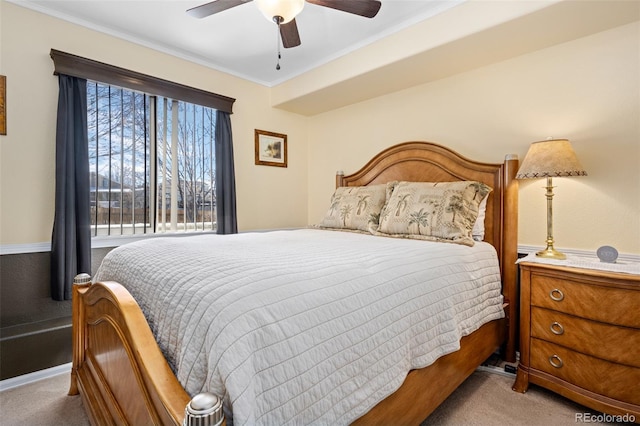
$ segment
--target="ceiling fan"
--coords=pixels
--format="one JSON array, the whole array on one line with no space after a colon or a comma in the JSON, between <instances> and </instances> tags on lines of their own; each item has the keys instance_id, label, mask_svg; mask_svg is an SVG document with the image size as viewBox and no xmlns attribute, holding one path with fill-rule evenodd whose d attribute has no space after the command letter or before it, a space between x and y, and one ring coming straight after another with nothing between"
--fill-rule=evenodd
<instances>
[{"instance_id":1,"label":"ceiling fan","mask_svg":"<svg viewBox=\"0 0 640 426\"><path fill-rule=\"evenodd\" d=\"M305 0L254 0L258 7L267 18L278 25L284 48L299 46L301 42L295 18L304 6ZM310 3L369 18L375 17L381 6L381 2L376 0L306 0ZM253 0L215 0L187 10L188 15L198 18L203 18L249 2Z\"/></svg>"}]
</instances>

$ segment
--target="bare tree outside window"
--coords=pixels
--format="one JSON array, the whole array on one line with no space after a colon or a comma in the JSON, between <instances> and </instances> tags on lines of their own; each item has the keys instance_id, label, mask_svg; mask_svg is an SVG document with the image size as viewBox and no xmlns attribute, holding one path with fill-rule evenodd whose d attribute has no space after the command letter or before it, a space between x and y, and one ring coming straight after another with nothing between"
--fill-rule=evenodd
<instances>
[{"instance_id":1,"label":"bare tree outside window","mask_svg":"<svg viewBox=\"0 0 640 426\"><path fill-rule=\"evenodd\" d=\"M87 89L88 109L89 156L91 175L91 212L94 235L122 235L143 233L207 230L215 230L215 159L214 155L215 109L146 94L99 83L90 82Z\"/></svg>"}]
</instances>

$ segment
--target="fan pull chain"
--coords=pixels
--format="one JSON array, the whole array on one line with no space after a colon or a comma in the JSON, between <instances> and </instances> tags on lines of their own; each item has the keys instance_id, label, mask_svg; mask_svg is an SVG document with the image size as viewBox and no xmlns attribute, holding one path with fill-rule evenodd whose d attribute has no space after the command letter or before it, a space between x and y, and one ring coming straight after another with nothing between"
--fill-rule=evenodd
<instances>
[{"instance_id":1,"label":"fan pull chain","mask_svg":"<svg viewBox=\"0 0 640 426\"><path fill-rule=\"evenodd\" d=\"M281 21L284 19L280 16L274 16L273 20L276 22L277 26L277 61L276 70L280 70L281 68L280 64L281 54L280 46L281 42L281 33L280 29Z\"/></svg>"}]
</instances>

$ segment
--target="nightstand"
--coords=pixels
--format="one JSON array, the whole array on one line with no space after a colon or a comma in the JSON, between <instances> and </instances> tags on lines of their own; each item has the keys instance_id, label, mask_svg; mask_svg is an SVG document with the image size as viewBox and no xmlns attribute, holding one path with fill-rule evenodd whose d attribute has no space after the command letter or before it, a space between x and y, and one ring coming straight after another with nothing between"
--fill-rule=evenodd
<instances>
[{"instance_id":1,"label":"nightstand","mask_svg":"<svg viewBox=\"0 0 640 426\"><path fill-rule=\"evenodd\" d=\"M640 423L640 276L599 270L578 268L523 261L520 265L521 279L520 360L513 391L525 393L530 383L544 387L589 408L608 414L619 415L629 414L635 416L635 421Z\"/></svg>"}]
</instances>

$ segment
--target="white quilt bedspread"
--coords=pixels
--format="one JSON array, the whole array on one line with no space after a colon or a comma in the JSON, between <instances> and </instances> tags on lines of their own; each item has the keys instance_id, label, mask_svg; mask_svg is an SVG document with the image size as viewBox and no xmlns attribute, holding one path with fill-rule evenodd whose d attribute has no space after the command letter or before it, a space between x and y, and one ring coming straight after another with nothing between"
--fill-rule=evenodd
<instances>
[{"instance_id":1,"label":"white quilt bedspread","mask_svg":"<svg viewBox=\"0 0 640 426\"><path fill-rule=\"evenodd\" d=\"M409 370L427 366L441 356L459 349L459 339L489 321L503 317L498 261L493 246L477 242L474 247L313 229L152 239L124 245L107 254L94 281L118 281L128 289L140 305L161 348L182 385L191 396L206 390L224 397L226 417L236 425L349 424L401 386Z\"/></svg>"}]
</instances>

